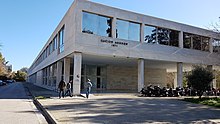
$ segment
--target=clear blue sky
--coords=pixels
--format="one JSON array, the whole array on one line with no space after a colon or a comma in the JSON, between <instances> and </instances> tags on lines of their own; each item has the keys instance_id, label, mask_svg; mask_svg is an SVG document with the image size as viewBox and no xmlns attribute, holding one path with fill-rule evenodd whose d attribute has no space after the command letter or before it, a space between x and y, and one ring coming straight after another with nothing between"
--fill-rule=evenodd
<instances>
[{"instance_id":1,"label":"clear blue sky","mask_svg":"<svg viewBox=\"0 0 220 124\"><path fill-rule=\"evenodd\" d=\"M58 24L74 0L1 0L0 5L0 43L2 44L1 51L3 55L9 63L13 65L13 71L18 70L24 67L29 67L40 51ZM157 17L187 24L199 27L206 28L213 22L217 22L218 20L220 9L220 0L92 0L92 1L103 4L119 8Z\"/></svg>"}]
</instances>

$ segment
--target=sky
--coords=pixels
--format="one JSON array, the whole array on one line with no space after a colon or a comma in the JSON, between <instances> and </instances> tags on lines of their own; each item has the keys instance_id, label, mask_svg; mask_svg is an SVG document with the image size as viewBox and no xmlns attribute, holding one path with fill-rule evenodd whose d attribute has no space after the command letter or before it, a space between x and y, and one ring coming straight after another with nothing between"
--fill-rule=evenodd
<instances>
[{"instance_id":1,"label":"sky","mask_svg":"<svg viewBox=\"0 0 220 124\"><path fill-rule=\"evenodd\" d=\"M1 43L0 51L8 62L13 66L13 71L19 70L23 67L30 67L32 63L37 56L64 15L73 2L75 0L0 0L0 45ZM220 13L220 0L154 0L91 0L91 1L110 6L139 13L169 20L207 29L211 24L219 21Z\"/></svg>"}]
</instances>

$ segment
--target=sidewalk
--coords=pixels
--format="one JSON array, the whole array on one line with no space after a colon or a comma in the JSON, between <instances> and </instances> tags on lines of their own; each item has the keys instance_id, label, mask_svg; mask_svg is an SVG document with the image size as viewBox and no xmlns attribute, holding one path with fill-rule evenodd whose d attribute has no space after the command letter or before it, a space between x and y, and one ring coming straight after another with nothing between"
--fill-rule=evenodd
<instances>
[{"instance_id":1,"label":"sidewalk","mask_svg":"<svg viewBox=\"0 0 220 124\"><path fill-rule=\"evenodd\" d=\"M179 100L176 98L158 98L150 97L152 98L144 97L138 97L133 94L118 93L114 94L109 93L105 94L91 95L92 96L88 99L81 97L69 97L58 99L60 98L54 96L59 95L55 92L34 86L28 86L30 91L34 94L41 95L47 95L51 94L52 97L45 99L38 99L39 102L43 107L52 117L56 123L63 124L79 123L88 124L94 123L105 124L113 124L124 123L128 124L139 123L203 123L210 123L214 124L216 123L220 123L220 109L209 107L203 105L193 104Z\"/></svg>"}]
</instances>

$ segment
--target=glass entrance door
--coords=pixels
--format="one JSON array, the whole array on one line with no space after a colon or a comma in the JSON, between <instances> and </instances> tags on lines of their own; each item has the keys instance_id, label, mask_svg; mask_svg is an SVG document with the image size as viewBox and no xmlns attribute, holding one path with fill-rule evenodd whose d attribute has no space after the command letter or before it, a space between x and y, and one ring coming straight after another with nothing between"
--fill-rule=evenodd
<instances>
[{"instance_id":1,"label":"glass entrance door","mask_svg":"<svg viewBox=\"0 0 220 124\"><path fill-rule=\"evenodd\" d=\"M86 89L86 83L88 79L90 79L93 85L92 90L95 91L101 91L106 89L106 70L105 66L88 65L87 65L83 65L82 74L81 85L81 89L84 90Z\"/></svg>"}]
</instances>

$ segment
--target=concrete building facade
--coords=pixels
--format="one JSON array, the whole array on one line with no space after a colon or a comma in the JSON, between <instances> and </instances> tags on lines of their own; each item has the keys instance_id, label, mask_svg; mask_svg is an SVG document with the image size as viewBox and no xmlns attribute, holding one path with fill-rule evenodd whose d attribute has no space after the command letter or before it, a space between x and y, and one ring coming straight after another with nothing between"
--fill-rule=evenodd
<instances>
[{"instance_id":1,"label":"concrete building facade","mask_svg":"<svg viewBox=\"0 0 220 124\"><path fill-rule=\"evenodd\" d=\"M191 65L196 64L206 65L214 69L220 65L220 38L219 34L208 30L179 23L162 19L140 14L115 8L99 4L84 0L75 0L51 36L34 61L29 70L28 75L28 81L37 85L50 89L56 89L60 80L63 79L67 82L73 79L72 89L74 94L79 94L85 90L85 83L88 78L93 82L93 90L98 92L111 90L122 91L130 91L137 92L143 87L149 84L167 86L166 81L167 72L176 72L176 76L174 86L183 86L183 72L190 69Z\"/></svg>"}]
</instances>

